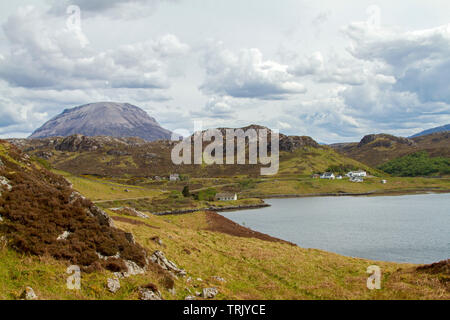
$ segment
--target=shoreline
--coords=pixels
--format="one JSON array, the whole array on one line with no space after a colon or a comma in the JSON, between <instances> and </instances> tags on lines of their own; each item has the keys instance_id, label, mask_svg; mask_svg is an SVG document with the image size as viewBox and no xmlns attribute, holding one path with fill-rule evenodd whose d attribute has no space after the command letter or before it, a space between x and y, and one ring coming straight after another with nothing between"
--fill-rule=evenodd
<instances>
[{"instance_id":1,"label":"shoreline","mask_svg":"<svg viewBox=\"0 0 450 320\"><path fill-rule=\"evenodd\" d=\"M265 203L260 203L262 204L244 205L231 206L221 207L211 207L205 208L187 209L175 210L171 211L157 212L153 212L149 214L160 216L169 215L178 215L191 213L203 211L224 212L229 211L235 211L244 210L257 209L262 208L269 207L272 205Z\"/></svg>"},{"instance_id":2,"label":"shoreline","mask_svg":"<svg viewBox=\"0 0 450 320\"><path fill-rule=\"evenodd\" d=\"M301 194L292 194L270 195L256 195L251 198L257 198L262 200L267 199L285 199L317 197L353 197L374 196L372 197L381 196L395 196L410 195L433 194L441 194L450 193L450 190L420 189L415 189L413 190L403 190L381 191L383 192L376 191L360 193L323 193ZM231 212L236 211L257 209L271 207L271 205L265 202L260 204L228 206L222 207L213 207L189 209L184 209L159 212L150 212L150 214L158 216L171 215L179 215L193 213L202 211L225 212Z\"/></svg>"},{"instance_id":3,"label":"shoreline","mask_svg":"<svg viewBox=\"0 0 450 320\"><path fill-rule=\"evenodd\" d=\"M335 197L368 196L394 196L409 195L432 194L439 194L450 193L450 189L445 190L439 189L412 189L410 190L390 190L376 191L356 193L321 193L299 194L261 195L253 195L252 198L267 199L280 199L297 198L320 197Z\"/></svg>"}]
</instances>

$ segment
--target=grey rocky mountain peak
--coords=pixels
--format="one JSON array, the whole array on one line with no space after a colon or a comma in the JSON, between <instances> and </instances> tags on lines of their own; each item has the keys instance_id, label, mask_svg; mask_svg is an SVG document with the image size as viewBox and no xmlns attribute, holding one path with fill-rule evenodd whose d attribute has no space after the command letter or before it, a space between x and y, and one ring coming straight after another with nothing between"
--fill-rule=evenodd
<instances>
[{"instance_id":1,"label":"grey rocky mountain peak","mask_svg":"<svg viewBox=\"0 0 450 320\"><path fill-rule=\"evenodd\" d=\"M158 122L139 107L127 103L105 102L98 102L64 110L62 113L50 120L32 134L29 138L42 138L60 136L64 137L76 134L81 134L87 136L137 137L150 141L165 139L170 139L171 132L161 127Z\"/></svg>"}]
</instances>

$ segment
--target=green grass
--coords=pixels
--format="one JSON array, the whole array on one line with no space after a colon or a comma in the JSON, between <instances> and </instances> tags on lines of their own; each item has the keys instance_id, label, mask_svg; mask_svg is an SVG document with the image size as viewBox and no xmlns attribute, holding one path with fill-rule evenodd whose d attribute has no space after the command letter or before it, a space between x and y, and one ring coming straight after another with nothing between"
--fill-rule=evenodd
<instances>
[{"instance_id":1,"label":"green grass","mask_svg":"<svg viewBox=\"0 0 450 320\"><path fill-rule=\"evenodd\" d=\"M131 185L121 184L104 179L102 179L91 177L84 177L76 176L66 172L55 170L52 172L62 175L74 185L74 189L78 191L86 197L94 201L137 198L152 197L162 194L161 190L145 188L145 187Z\"/></svg>"},{"instance_id":2,"label":"green grass","mask_svg":"<svg viewBox=\"0 0 450 320\"><path fill-rule=\"evenodd\" d=\"M26 286L31 286L41 299L138 299L137 288L148 283L156 284L166 299L182 299L207 287L217 287L220 293L216 299L450 299L450 292L448 288L448 277L416 272L415 265L379 262L347 257L314 249L305 249L282 243L269 242L252 238L242 238L208 230L207 213L199 212L194 214L166 216L152 216L148 219L126 217L132 221L140 221L146 224L136 224L120 221L115 221L116 227L133 233L137 241L151 253L161 249L169 259L188 272L188 277L174 279L176 292L174 296L164 286L164 277L153 269L149 269L145 274L121 280L121 288L117 294L110 294L106 288L106 279L112 275L106 271L89 274L82 273L81 291L72 291L67 289L66 282L68 275L65 270L69 264L46 257L35 257L19 254L9 249L0 249L0 299L17 299ZM382 289L373 291L366 289L367 267L374 264L380 267L383 274ZM150 239L155 236L160 237L164 244L163 248ZM221 283L213 279L216 275L224 278L227 282ZM118 215L108 211L113 217ZM189 277L194 280L188 282Z\"/></svg>"}]
</instances>

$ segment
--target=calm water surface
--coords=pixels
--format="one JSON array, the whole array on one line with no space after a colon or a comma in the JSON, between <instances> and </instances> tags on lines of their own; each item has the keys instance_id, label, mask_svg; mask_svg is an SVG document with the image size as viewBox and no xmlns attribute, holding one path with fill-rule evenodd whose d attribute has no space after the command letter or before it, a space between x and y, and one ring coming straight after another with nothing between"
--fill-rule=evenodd
<instances>
[{"instance_id":1,"label":"calm water surface","mask_svg":"<svg viewBox=\"0 0 450 320\"><path fill-rule=\"evenodd\" d=\"M265 201L273 206L268 208L221 213L226 217L251 229L295 243L302 247L320 249L348 256L365 258L375 260L417 263L431 263L450 258L450 194L427 194L421 195L371 197L326 197L283 199L272 199Z\"/></svg>"}]
</instances>

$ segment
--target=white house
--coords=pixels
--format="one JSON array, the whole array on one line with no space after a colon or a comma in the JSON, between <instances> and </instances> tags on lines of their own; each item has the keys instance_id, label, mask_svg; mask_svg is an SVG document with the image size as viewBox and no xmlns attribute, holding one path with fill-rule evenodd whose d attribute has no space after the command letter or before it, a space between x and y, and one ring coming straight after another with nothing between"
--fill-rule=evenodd
<instances>
[{"instance_id":1,"label":"white house","mask_svg":"<svg viewBox=\"0 0 450 320\"><path fill-rule=\"evenodd\" d=\"M169 180L172 181L179 181L180 179L179 174L172 174L171 173L170 178Z\"/></svg>"},{"instance_id":2,"label":"white house","mask_svg":"<svg viewBox=\"0 0 450 320\"><path fill-rule=\"evenodd\" d=\"M367 172L365 171L359 170L361 171L354 171L347 173L347 176L351 178L352 177L367 177Z\"/></svg>"},{"instance_id":3,"label":"white house","mask_svg":"<svg viewBox=\"0 0 450 320\"><path fill-rule=\"evenodd\" d=\"M219 201L236 201L238 198L236 193L218 193L217 195L216 193L215 199Z\"/></svg>"},{"instance_id":4,"label":"white house","mask_svg":"<svg viewBox=\"0 0 450 320\"><path fill-rule=\"evenodd\" d=\"M330 172L325 172L327 173L323 173L320 177L322 179L334 180L335 179L335 175L334 174Z\"/></svg>"}]
</instances>

